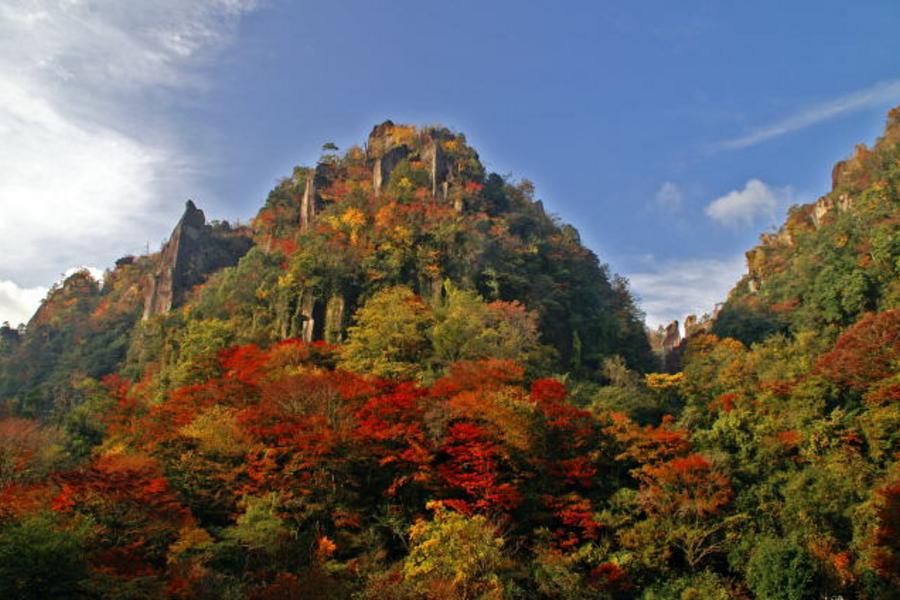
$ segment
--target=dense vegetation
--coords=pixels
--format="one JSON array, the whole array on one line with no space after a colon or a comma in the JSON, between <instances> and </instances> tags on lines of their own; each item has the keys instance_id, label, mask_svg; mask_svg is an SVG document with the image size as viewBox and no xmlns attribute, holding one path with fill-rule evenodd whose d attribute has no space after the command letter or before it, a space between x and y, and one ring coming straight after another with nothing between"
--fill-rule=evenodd
<instances>
[{"instance_id":1,"label":"dense vegetation","mask_svg":"<svg viewBox=\"0 0 900 600\"><path fill-rule=\"evenodd\" d=\"M891 599L900 585L900 142L896 111L884 139L836 170L835 189L815 206L793 208L783 232L750 253L750 274L737 286L711 330L688 338L676 373L656 372L625 283L610 276L570 228L555 223L533 199L531 187L486 174L463 138L442 129L382 128L419 149L424 133L443 142L455 179L439 200L420 151L400 159L382 190L373 189L366 151L328 152L317 170L301 169L274 189L254 224L256 245L236 266L215 273L177 310L138 323L143 258L120 265L100 286L81 273L54 290L22 335L7 330L0 338L7 415L0 422L0 596L12 598L397 598ZM26 376L67 401L37 410L16 391ZM313 227L299 227L307 177L316 177L323 200ZM309 314L318 301L324 313L310 343ZM106 328L96 315L119 314Z\"/></svg>"},{"instance_id":2,"label":"dense vegetation","mask_svg":"<svg viewBox=\"0 0 900 600\"><path fill-rule=\"evenodd\" d=\"M52 411L63 413L79 402L78 384L86 378L98 378L113 373L126 355L130 336L141 310L141 282L149 267L149 260L121 260L115 270L108 272L102 289L87 270L74 273L63 282L54 286L28 325L26 335L5 325L2 330L5 334L0 342L0 398L6 412L31 417L45 415Z\"/></svg>"}]
</instances>

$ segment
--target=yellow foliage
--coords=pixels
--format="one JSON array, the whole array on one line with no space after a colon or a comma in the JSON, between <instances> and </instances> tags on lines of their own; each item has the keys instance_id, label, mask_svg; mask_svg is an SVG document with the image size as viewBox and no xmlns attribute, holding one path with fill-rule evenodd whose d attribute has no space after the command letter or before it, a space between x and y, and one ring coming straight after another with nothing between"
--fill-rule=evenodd
<instances>
[{"instance_id":1,"label":"yellow foliage","mask_svg":"<svg viewBox=\"0 0 900 600\"><path fill-rule=\"evenodd\" d=\"M103 453L104 456L112 456L123 455L127 453L129 449L125 441L121 440L115 440L114 443L110 444L104 446Z\"/></svg>"},{"instance_id":2,"label":"yellow foliage","mask_svg":"<svg viewBox=\"0 0 900 600\"><path fill-rule=\"evenodd\" d=\"M184 436L195 440L201 451L211 454L226 456L242 456L248 449L249 441L246 435L239 427L233 409L226 407L214 405L199 415L189 424L181 428L179 433Z\"/></svg>"},{"instance_id":3,"label":"yellow foliage","mask_svg":"<svg viewBox=\"0 0 900 600\"><path fill-rule=\"evenodd\" d=\"M350 207L341 214L341 222L352 229L356 229L362 226L366 223L366 218L364 213L360 210L356 208Z\"/></svg>"},{"instance_id":4,"label":"yellow foliage","mask_svg":"<svg viewBox=\"0 0 900 600\"><path fill-rule=\"evenodd\" d=\"M398 144L403 144L412 145L415 140L417 132L415 126L401 125L395 125L391 132L392 139Z\"/></svg>"},{"instance_id":5,"label":"yellow foliage","mask_svg":"<svg viewBox=\"0 0 900 600\"><path fill-rule=\"evenodd\" d=\"M366 222L366 214L358 208L350 207L341 214L340 221L342 224L350 229L350 242L354 244L358 241L358 234L360 229Z\"/></svg>"},{"instance_id":6,"label":"yellow foliage","mask_svg":"<svg viewBox=\"0 0 900 600\"><path fill-rule=\"evenodd\" d=\"M319 217L320 222L327 224L330 227L334 229L339 229L341 225L341 219L336 215L329 214Z\"/></svg>"},{"instance_id":7,"label":"yellow foliage","mask_svg":"<svg viewBox=\"0 0 900 600\"><path fill-rule=\"evenodd\" d=\"M493 526L484 516L478 515L470 517L447 510L439 503L430 502L427 507L435 511L433 521L417 520L410 529L411 550L403 564L404 583L419 597L432 598L504 598L502 581L500 575L510 567L509 561L503 554L504 540L496 532Z\"/></svg>"},{"instance_id":8,"label":"yellow foliage","mask_svg":"<svg viewBox=\"0 0 900 600\"><path fill-rule=\"evenodd\" d=\"M294 282L294 278L292 272L289 271L278 277L277 286L280 288L285 288L290 287Z\"/></svg>"},{"instance_id":9,"label":"yellow foliage","mask_svg":"<svg viewBox=\"0 0 900 600\"><path fill-rule=\"evenodd\" d=\"M365 159L365 153L363 149L358 146L353 146L348 149L346 155L348 159L360 161Z\"/></svg>"},{"instance_id":10,"label":"yellow foliage","mask_svg":"<svg viewBox=\"0 0 900 600\"><path fill-rule=\"evenodd\" d=\"M205 530L201 528L193 526L188 526L180 530L178 539L168 548L168 555L167 562L171 563L176 562L181 555L191 550L202 548L214 541L211 535Z\"/></svg>"},{"instance_id":11,"label":"yellow foliage","mask_svg":"<svg viewBox=\"0 0 900 600\"><path fill-rule=\"evenodd\" d=\"M684 374L680 372L675 374L661 373L650 373L645 376L645 383L649 389L660 391L675 389L680 385L684 378Z\"/></svg>"},{"instance_id":12,"label":"yellow foliage","mask_svg":"<svg viewBox=\"0 0 900 600\"><path fill-rule=\"evenodd\" d=\"M412 240L412 230L408 227L404 225L397 225L393 230L394 236L398 242L406 243L410 243Z\"/></svg>"}]
</instances>

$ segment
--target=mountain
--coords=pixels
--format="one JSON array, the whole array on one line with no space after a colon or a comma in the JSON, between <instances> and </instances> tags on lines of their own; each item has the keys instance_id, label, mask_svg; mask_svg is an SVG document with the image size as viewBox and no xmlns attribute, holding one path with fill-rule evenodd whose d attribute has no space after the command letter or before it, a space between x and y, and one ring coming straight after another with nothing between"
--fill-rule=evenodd
<instances>
[{"instance_id":1,"label":"mountain","mask_svg":"<svg viewBox=\"0 0 900 600\"><path fill-rule=\"evenodd\" d=\"M885 131L871 149L859 144L852 157L833 167L832 190L814 203L791 207L786 221L776 233L762 235L760 245L747 252L748 273L731 292L717 319L714 331L720 335L735 337L745 342L759 341L773 331L837 331L856 321L866 312L900 308L900 118L900 109L889 112Z\"/></svg>"},{"instance_id":2,"label":"mountain","mask_svg":"<svg viewBox=\"0 0 900 600\"><path fill-rule=\"evenodd\" d=\"M544 370L569 371L580 377L597 377L604 359L620 354L633 367L645 371L656 363L644 336L643 322L623 279L614 276L580 241L577 231L547 214L529 182L512 183L486 170L463 136L442 127L416 128L387 121L373 128L364 148L354 147L342 155L329 149L315 167L299 167L272 190L250 228L233 229L226 223L207 224L203 213L191 202L158 255L122 258L100 283L80 272L53 289L0 364L0 401L21 414L42 415L75 403L80 380L120 372L137 380L152 365L160 374L160 388L167 388L170 371L185 360L184 339L203 330L217 338L209 344L244 343L270 344L288 338L337 343L344 340L357 310L379 290L402 285L434 304L451 286L475 293L487 302L518 302L535 315L541 341L552 360L543 362Z\"/></svg>"},{"instance_id":3,"label":"mountain","mask_svg":"<svg viewBox=\"0 0 900 600\"><path fill-rule=\"evenodd\" d=\"M496 174L486 174L475 150L468 146L464 136L440 127L418 128L386 122L374 127L364 148L350 148L343 156L327 153L314 169L299 168L272 191L254 222L259 252L280 251L287 258L286 278L273 285L251 325L247 304L232 310L211 306L205 314L225 319L237 318L258 337L276 331L280 336L341 341L356 309L381 288L403 284L425 299L441 295L444 282L475 292L488 301L517 301L537 313L542 341L559 352L558 369L586 373L597 369L605 357L620 353L635 367L649 368L653 363L644 339L642 321L623 280L613 276L581 242L576 230L547 215L528 181L513 185ZM233 294L224 281L217 292L222 298Z\"/></svg>"},{"instance_id":4,"label":"mountain","mask_svg":"<svg viewBox=\"0 0 900 600\"><path fill-rule=\"evenodd\" d=\"M792 208L784 226L748 253L749 271L713 317L686 320L686 340L671 326L653 340L665 362L657 362L626 286L581 245L576 231L546 214L531 185L488 174L463 136L440 127L415 128L386 122L374 128L365 146L340 153L329 143L316 167L301 167L274 188L249 228L207 221L192 202L159 254L121 258L100 283L81 271L54 288L25 329L0 328L0 597L152 599L272 598L509 599L894 599L900 582L900 231L900 112L894 110L882 139L836 167L833 190L814 204Z\"/></svg>"}]
</instances>

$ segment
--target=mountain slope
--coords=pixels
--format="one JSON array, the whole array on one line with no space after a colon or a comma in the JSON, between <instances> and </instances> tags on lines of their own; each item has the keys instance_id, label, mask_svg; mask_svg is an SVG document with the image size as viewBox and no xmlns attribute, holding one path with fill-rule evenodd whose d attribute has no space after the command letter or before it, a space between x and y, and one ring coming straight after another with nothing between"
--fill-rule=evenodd
<instances>
[{"instance_id":1,"label":"mountain slope","mask_svg":"<svg viewBox=\"0 0 900 600\"><path fill-rule=\"evenodd\" d=\"M772 331L837 330L855 322L863 313L900 307L900 109L889 112L884 135L869 149L860 144L852 157L834 166L832 190L814 203L792 207L785 223L776 234L763 234L760 245L747 252L749 272L732 291L716 322L715 331L721 335L732 336L747 342L759 340Z\"/></svg>"}]
</instances>

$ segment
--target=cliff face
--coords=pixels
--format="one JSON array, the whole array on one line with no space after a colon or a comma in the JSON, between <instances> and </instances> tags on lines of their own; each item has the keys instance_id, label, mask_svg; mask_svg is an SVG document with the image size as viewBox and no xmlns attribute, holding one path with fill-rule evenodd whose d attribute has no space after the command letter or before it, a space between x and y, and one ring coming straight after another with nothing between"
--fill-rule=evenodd
<instances>
[{"instance_id":1,"label":"cliff face","mask_svg":"<svg viewBox=\"0 0 900 600\"><path fill-rule=\"evenodd\" d=\"M187 258L191 253L197 252L206 222L204 213L196 207L192 201L188 199L183 215L175 227L170 237L161 250L156 272L148 276L148 283L145 298L143 318L147 319L155 315L168 312L175 306L176 296L180 299L186 288L186 268Z\"/></svg>"},{"instance_id":2,"label":"cliff face","mask_svg":"<svg viewBox=\"0 0 900 600\"><path fill-rule=\"evenodd\" d=\"M231 231L227 225L218 230L206 224L205 214L188 199L185 211L175 227L170 237L161 250L156 263L156 269L147 278L144 300L143 320L166 313L182 303L188 291L203 280L209 273L234 264L251 246L250 240Z\"/></svg>"},{"instance_id":3,"label":"cliff face","mask_svg":"<svg viewBox=\"0 0 900 600\"><path fill-rule=\"evenodd\" d=\"M328 163L319 163L315 168L307 169L301 169L295 175L294 181L295 185L299 184L298 175L303 175L302 192L299 210L299 229L301 233L306 233L313 227L318 216L328 203L320 191L326 188L334 177L331 167Z\"/></svg>"},{"instance_id":4,"label":"cliff face","mask_svg":"<svg viewBox=\"0 0 900 600\"><path fill-rule=\"evenodd\" d=\"M367 149L367 156L372 168L372 183L375 194L379 195L383 188L389 181L392 172L402 160L409 160L423 165L429 175L432 199L443 202L448 200L452 178L442 145L448 142L452 143L455 137L446 130L434 128L428 128L420 130L405 125L399 126L388 120L374 127L368 138ZM462 206L455 206L459 211Z\"/></svg>"},{"instance_id":5,"label":"cliff face","mask_svg":"<svg viewBox=\"0 0 900 600\"><path fill-rule=\"evenodd\" d=\"M652 349L664 357L679 345L681 338L679 323L677 319L664 326L660 325L656 332L651 337Z\"/></svg>"},{"instance_id":6,"label":"cliff face","mask_svg":"<svg viewBox=\"0 0 900 600\"><path fill-rule=\"evenodd\" d=\"M896 201L896 187L898 175L896 171L896 158L900 151L900 107L889 112L884 134L876 142L871 149L862 144L857 145L851 157L837 163L832 170L832 189L813 203L792 207L785 224L775 234L761 234L761 244L746 253L749 271L746 286L750 293L757 293L767 277L777 268L775 256L789 254L800 236L808 237L822 229L833 229L842 216L865 217L874 212L871 205L873 200L889 210ZM870 206L857 206L861 202ZM828 230L821 235L828 235Z\"/></svg>"},{"instance_id":7,"label":"cliff face","mask_svg":"<svg viewBox=\"0 0 900 600\"><path fill-rule=\"evenodd\" d=\"M396 169L403 164L407 165L417 174L426 173L431 201L463 212L465 203L463 191L458 189L464 178L455 176L445 145L457 153L457 170L462 174L464 165L477 165L474 175L481 177L481 166L474 151L466 146L462 138L443 128L430 127L421 129L407 125L397 125L389 120L373 127L363 151L351 150L350 155L358 155L370 175L372 197L380 202L391 202L385 195ZM282 191L287 198L270 195L267 217L256 219L259 225L265 218L294 220L299 234L312 234L327 208L333 205L340 194L336 189L344 189L353 175L333 157L326 157L313 168L297 168L292 178L282 183ZM279 328L281 337L299 337L306 341L323 340L334 343L342 341L358 292L339 289L323 295L305 287L287 302L286 315ZM157 286L163 293L161 297L163 312L172 307L165 302L174 295L168 290L169 270L163 270ZM276 232L271 231L262 245L268 253L285 246L275 244ZM170 244L177 244L181 234L177 226ZM177 256L177 251L166 246L163 251ZM160 265L178 264L164 257ZM434 283L439 289L441 281L438 277Z\"/></svg>"},{"instance_id":8,"label":"cliff face","mask_svg":"<svg viewBox=\"0 0 900 600\"><path fill-rule=\"evenodd\" d=\"M651 348L658 358L661 369L672 374L681 370L683 366L683 358L688 343L692 337L710 332L720 309L722 304L717 304L712 314L705 314L701 316L690 314L685 317L683 325L684 335L682 336L678 320L674 320L665 326L661 325L655 331L647 330L647 336Z\"/></svg>"}]
</instances>

